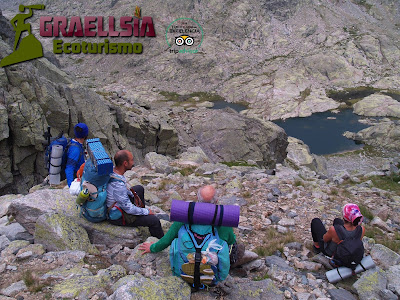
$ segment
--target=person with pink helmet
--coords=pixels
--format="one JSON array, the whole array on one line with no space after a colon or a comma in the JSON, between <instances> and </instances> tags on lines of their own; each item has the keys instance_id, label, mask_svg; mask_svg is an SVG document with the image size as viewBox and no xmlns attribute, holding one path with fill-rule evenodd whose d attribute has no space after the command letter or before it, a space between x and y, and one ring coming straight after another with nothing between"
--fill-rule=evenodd
<instances>
[{"instance_id":1,"label":"person with pink helmet","mask_svg":"<svg viewBox=\"0 0 400 300\"><path fill-rule=\"evenodd\" d=\"M363 220L363 217L358 206L352 203L349 203L344 206L342 211L343 219L335 218L331 227L326 231L325 227L319 218L314 218L311 223L311 231L314 244L314 249L317 253L321 252L326 255L341 260L335 256L337 245L343 240L339 238L339 235L347 237L355 236L353 237L362 239L365 233L365 228L361 224ZM338 234L337 229L341 232Z\"/></svg>"}]
</instances>

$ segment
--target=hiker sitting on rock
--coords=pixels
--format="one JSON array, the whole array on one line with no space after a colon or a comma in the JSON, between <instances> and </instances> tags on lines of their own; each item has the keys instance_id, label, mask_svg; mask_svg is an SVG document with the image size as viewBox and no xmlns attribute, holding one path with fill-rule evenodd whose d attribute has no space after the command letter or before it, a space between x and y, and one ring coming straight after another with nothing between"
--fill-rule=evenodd
<instances>
[{"instance_id":1,"label":"hiker sitting on rock","mask_svg":"<svg viewBox=\"0 0 400 300\"><path fill-rule=\"evenodd\" d=\"M144 188L140 184L131 188L127 187L127 182L124 176L125 172L132 169L134 163L132 153L126 150L119 150L114 157L115 166L110 176L120 180L111 181L107 186L107 205L109 212L109 222L114 225L135 227L144 226L148 226L151 235L160 239L164 236L164 233L159 220L150 209L144 208ZM135 198L139 197L138 201L142 204L143 208L135 205Z\"/></svg>"},{"instance_id":2,"label":"hiker sitting on rock","mask_svg":"<svg viewBox=\"0 0 400 300\"><path fill-rule=\"evenodd\" d=\"M139 250L143 251L142 255L146 253L154 253L159 252L170 246L173 240L178 237L178 233L180 228L185 224L181 222L174 222L164 237L155 243L150 243L146 242L139 246ZM225 241L226 241L230 248L234 248L229 252L234 255L231 258L231 267L239 266L240 260L244 254L244 244L236 244L236 237L233 231L233 227L229 227L219 226L221 227L216 227L220 238ZM215 196L216 192L214 187L210 185L205 186L200 188L197 194L198 202L203 202L216 204L217 201Z\"/></svg>"},{"instance_id":3,"label":"hiker sitting on rock","mask_svg":"<svg viewBox=\"0 0 400 300\"><path fill-rule=\"evenodd\" d=\"M348 203L343 208L343 219L335 218L332 225L327 232L322 222L319 218L314 218L311 223L311 231L314 244L314 249L317 253L321 252L324 254L333 258L331 264L336 266L341 264L341 258L337 255L336 251L339 243L343 242L346 238L353 237L362 240L366 229L360 225L363 221L363 217L358 206L356 204ZM349 249L352 250L356 250L363 253L355 253L354 255L362 257L364 253L362 246L358 249Z\"/></svg>"},{"instance_id":4,"label":"hiker sitting on rock","mask_svg":"<svg viewBox=\"0 0 400 300\"><path fill-rule=\"evenodd\" d=\"M71 140L70 145L68 149L67 156L67 160L65 170L65 174L69 188L74 180L75 176L77 172L81 166L85 161L85 155L84 151L83 144L89 133L88 126L84 123L77 123L74 128L74 134L75 138Z\"/></svg>"}]
</instances>

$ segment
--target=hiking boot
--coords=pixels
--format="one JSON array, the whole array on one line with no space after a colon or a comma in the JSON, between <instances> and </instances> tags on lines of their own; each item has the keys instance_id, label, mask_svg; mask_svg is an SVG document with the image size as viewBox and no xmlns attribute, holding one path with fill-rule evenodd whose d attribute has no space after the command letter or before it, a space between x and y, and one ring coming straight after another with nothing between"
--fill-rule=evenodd
<instances>
[{"instance_id":1,"label":"hiking boot","mask_svg":"<svg viewBox=\"0 0 400 300\"><path fill-rule=\"evenodd\" d=\"M235 263L231 264L231 268L234 268L239 266L245 263L246 262L241 259L244 257L245 252L245 248L244 244L237 244L236 247L236 256L234 260L236 260ZM232 259L231 260L232 262Z\"/></svg>"},{"instance_id":2,"label":"hiking boot","mask_svg":"<svg viewBox=\"0 0 400 300\"><path fill-rule=\"evenodd\" d=\"M190 275L194 275L194 272L195 264L189 263L184 263L186 264L182 264L182 271L187 274ZM198 267L200 267L200 273L206 275L210 276L214 276L214 273L210 266L206 264L202 264Z\"/></svg>"}]
</instances>

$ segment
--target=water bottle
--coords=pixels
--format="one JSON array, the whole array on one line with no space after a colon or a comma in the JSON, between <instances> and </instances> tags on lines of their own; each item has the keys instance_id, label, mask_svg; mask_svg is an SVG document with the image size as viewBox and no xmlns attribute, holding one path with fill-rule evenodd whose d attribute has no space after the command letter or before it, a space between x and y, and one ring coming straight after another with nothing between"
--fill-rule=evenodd
<instances>
[{"instance_id":1,"label":"water bottle","mask_svg":"<svg viewBox=\"0 0 400 300\"><path fill-rule=\"evenodd\" d=\"M83 189L78 195L77 200L76 198L76 203L80 205L87 201L89 197L89 193L88 189Z\"/></svg>"}]
</instances>

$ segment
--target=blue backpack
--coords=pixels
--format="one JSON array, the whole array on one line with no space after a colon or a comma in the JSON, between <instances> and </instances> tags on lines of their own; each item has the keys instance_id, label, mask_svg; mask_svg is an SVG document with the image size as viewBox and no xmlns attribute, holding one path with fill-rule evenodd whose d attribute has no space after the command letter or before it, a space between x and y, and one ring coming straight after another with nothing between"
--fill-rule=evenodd
<instances>
[{"instance_id":1,"label":"blue backpack","mask_svg":"<svg viewBox=\"0 0 400 300\"><path fill-rule=\"evenodd\" d=\"M81 215L87 219L88 221L96 223L101 222L107 219L107 206L106 202L107 194L107 187L108 183L112 180L119 180L115 178L111 178L109 174L99 175L95 165L92 163L91 159L88 159L85 164L85 165L81 181L81 191L82 189L82 183L86 181L97 187L97 192L90 195L88 200L81 205Z\"/></svg>"},{"instance_id":2,"label":"blue backpack","mask_svg":"<svg viewBox=\"0 0 400 300\"><path fill-rule=\"evenodd\" d=\"M71 143L71 139L67 139L64 135L61 134L53 140L46 148L45 150L44 157L45 166L47 170L50 170L51 161L51 157L52 147L55 145L59 145L63 147L62 159L61 166L61 172L65 171L67 161L68 151L69 147L74 146L78 147L78 145L74 143ZM80 158L84 153L82 151L78 160L79 162ZM53 167L57 167L59 166L55 166Z\"/></svg>"},{"instance_id":3,"label":"blue backpack","mask_svg":"<svg viewBox=\"0 0 400 300\"><path fill-rule=\"evenodd\" d=\"M229 249L226 241L219 239L218 230L210 225L193 225L185 224L179 229L178 236L172 243L170 249L170 261L173 275L180 277L191 285L197 290L205 285L213 285L223 280L227 277L230 268Z\"/></svg>"}]
</instances>

